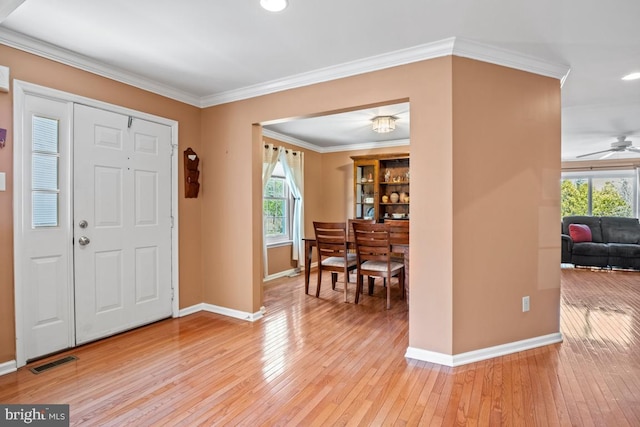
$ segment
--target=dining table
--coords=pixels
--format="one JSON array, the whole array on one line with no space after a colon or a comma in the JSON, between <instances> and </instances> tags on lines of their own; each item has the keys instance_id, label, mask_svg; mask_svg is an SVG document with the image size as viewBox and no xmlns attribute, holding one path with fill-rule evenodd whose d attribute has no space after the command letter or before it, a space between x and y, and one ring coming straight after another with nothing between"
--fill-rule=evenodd
<instances>
[{"instance_id":1,"label":"dining table","mask_svg":"<svg viewBox=\"0 0 640 427\"><path fill-rule=\"evenodd\" d=\"M406 237L391 237L391 248L393 253L402 253L403 255L405 271L405 287L407 302L409 297L409 239ZM310 267L312 262L313 248L317 246L317 242L314 236L313 238L303 238L305 246L305 294L309 294L310 274ZM355 242L351 233L347 237L347 245L349 250L355 250ZM347 302L347 296L345 291L345 302Z\"/></svg>"}]
</instances>

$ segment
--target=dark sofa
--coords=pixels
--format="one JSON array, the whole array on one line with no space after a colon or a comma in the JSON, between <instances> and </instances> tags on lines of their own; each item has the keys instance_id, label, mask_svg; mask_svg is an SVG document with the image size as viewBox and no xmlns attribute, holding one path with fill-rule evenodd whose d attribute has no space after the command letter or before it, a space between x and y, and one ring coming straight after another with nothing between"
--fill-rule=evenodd
<instances>
[{"instance_id":1,"label":"dark sofa","mask_svg":"<svg viewBox=\"0 0 640 427\"><path fill-rule=\"evenodd\" d=\"M569 263L579 266L640 269L640 224L637 218L615 217L569 216L562 219L562 263ZM574 242L570 236L569 224L586 224L591 231L592 241Z\"/></svg>"}]
</instances>

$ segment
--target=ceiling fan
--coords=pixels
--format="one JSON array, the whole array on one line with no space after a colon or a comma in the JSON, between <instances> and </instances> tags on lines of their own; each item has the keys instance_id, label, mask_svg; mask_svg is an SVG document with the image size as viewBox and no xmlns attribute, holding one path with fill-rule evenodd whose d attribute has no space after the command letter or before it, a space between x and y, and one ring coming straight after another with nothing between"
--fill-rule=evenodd
<instances>
[{"instance_id":1,"label":"ceiling fan","mask_svg":"<svg viewBox=\"0 0 640 427\"><path fill-rule=\"evenodd\" d=\"M640 147L633 146L631 140L626 140L626 136L618 136L616 141L611 143L611 147L608 149L589 153L576 156L576 158L581 158L598 154L605 153L609 153L599 158L602 159L606 158L617 152L622 152L627 151L631 152L640 153Z\"/></svg>"}]
</instances>

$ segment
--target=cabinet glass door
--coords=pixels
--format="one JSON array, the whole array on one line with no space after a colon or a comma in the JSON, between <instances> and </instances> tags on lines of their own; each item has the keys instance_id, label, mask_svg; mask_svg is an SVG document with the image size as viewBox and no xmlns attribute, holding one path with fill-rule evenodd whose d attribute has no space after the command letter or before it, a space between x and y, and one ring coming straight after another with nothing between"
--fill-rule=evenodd
<instances>
[{"instance_id":1,"label":"cabinet glass door","mask_svg":"<svg viewBox=\"0 0 640 427\"><path fill-rule=\"evenodd\" d=\"M409 219L409 181L410 177L409 170L409 158L380 160L380 177L379 192L381 197L379 208L380 215L379 220L394 219Z\"/></svg>"},{"instance_id":2,"label":"cabinet glass door","mask_svg":"<svg viewBox=\"0 0 640 427\"><path fill-rule=\"evenodd\" d=\"M354 172L355 186L354 184L355 192L354 196L355 206L354 218L359 218L370 219L377 218L377 188L378 169L377 162L372 161L354 162L355 171Z\"/></svg>"}]
</instances>

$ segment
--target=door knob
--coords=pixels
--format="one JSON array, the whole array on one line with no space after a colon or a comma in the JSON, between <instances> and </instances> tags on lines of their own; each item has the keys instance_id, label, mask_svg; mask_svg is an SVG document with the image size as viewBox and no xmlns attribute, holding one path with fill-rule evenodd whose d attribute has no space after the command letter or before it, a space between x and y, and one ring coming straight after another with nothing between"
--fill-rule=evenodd
<instances>
[{"instance_id":1,"label":"door knob","mask_svg":"<svg viewBox=\"0 0 640 427\"><path fill-rule=\"evenodd\" d=\"M90 239L89 238L85 236L81 236L78 240L78 242L81 246L85 246L89 244L90 243Z\"/></svg>"},{"instance_id":2,"label":"door knob","mask_svg":"<svg viewBox=\"0 0 640 427\"><path fill-rule=\"evenodd\" d=\"M83 229L87 228L88 224L89 223L85 220L81 220L79 223L79 227Z\"/></svg>"}]
</instances>

